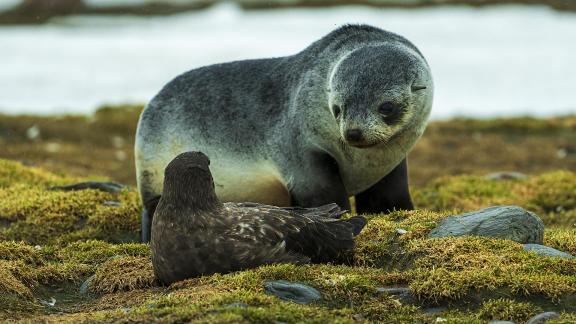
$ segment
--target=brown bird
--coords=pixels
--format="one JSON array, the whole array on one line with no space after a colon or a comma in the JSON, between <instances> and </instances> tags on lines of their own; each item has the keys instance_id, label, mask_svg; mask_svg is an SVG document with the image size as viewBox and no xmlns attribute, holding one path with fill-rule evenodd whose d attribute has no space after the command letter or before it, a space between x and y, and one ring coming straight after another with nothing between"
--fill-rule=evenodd
<instances>
[{"instance_id":1,"label":"brown bird","mask_svg":"<svg viewBox=\"0 0 576 324\"><path fill-rule=\"evenodd\" d=\"M366 224L366 219L358 216L343 220L338 219L344 212L335 203L314 208L288 207L284 208L254 203L221 203L217 198L207 156L200 152L186 152L177 156L166 166L163 192L153 218L151 242L152 258L155 274L159 281L166 284L192 277L217 273L225 273L275 263L297 263L345 262L355 245L354 238Z\"/></svg>"}]
</instances>

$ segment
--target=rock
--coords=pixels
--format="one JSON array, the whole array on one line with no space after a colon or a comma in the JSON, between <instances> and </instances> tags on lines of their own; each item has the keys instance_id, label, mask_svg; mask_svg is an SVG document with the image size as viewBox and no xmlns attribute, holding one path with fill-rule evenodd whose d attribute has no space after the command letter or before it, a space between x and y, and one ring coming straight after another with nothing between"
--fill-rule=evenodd
<instances>
[{"instance_id":1,"label":"rock","mask_svg":"<svg viewBox=\"0 0 576 324\"><path fill-rule=\"evenodd\" d=\"M525 174L518 172L502 171L504 172L499 172L491 173L485 176L486 179L491 180L497 181L504 180L523 180L529 178Z\"/></svg>"},{"instance_id":2,"label":"rock","mask_svg":"<svg viewBox=\"0 0 576 324\"><path fill-rule=\"evenodd\" d=\"M224 307L229 308L246 308L249 306L245 303L241 302L233 302L235 303L228 304Z\"/></svg>"},{"instance_id":3,"label":"rock","mask_svg":"<svg viewBox=\"0 0 576 324\"><path fill-rule=\"evenodd\" d=\"M121 205L122 204L118 201L113 201L107 200L103 202L103 205L113 207L120 207Z\"/></svg>"},{"instance_id":4,"label":"rock","mask_svg":"<svg viewBox=\"0 0 576 324\"><path fill-rule=\"evenodd\" d=\"M497 206L459 215L450 216L440 221L439 225L430 232L428 237L432 238L466 236L480 236L507 239L520 243L532 243L541 244L543 241L544 229L544 225L541 219L535 214L517 206Z\"/></svg>"},{"instance_id":5,"label":"rock","mask_svg":"<svg viewBox=\"0 0 576 324\"><path fill-rule=\"evenodd\" d=\"M40 129L37 125L33 125L33 126L27 129L26 131L26 135L28 139L33 140L37 140L40 136Z\"/></svg>"},{"instance_id":6,"label":"rock","mask_svg":"<svg viewBox=\"0 0 576 324\"><path fill-rule=\"evenodd\" d=\"M559 317L559 314L555 312L545 312L534 316L527 321L526 324L542 324L550 320L555 319Z\"/></svg>"},{"instance_id":7,"label":"rock","mask_svg":"<svg viewBox=\"0 0 576 324\"><path fill-rule=\"evenodd\" d=\"M396 228L396 233L400 235L404 235L404 234L408 233L408 231L404 229L400 228L398 228L397 230Z\"/></svg>"},{"instance_id":8,"label":"rock","mask_svg":"<svg viewBox=\"0 0 576 324\"><path fill-rule=\"evenodd\" d=\"M544 256L557 257L571 259L575 257L572 255L555 249L550 247L538 244L524 244L524 248L525 250L534 252L539 255Z\"/></svg>"},{"instance_id":9,"label":"rock","mask_svg":"<svg viewBox=\"0 0 576 324\"><path fill-rule=\"evenodd\" d=\"M41 299L39 300L41 304L42 304L49 307L54 307L57 301L56 300L53 296L52 298L51 296L50 301L43 300Z\"/></svg>"},{"instance_id":10,"label":"rock","mask_svg":"<svg viewBox=\"0 0 576 324\"><path fill-rule=\"evenodd\" d=\"M99 190L104 192L113 193L117 193L123 190L125 186L117 183L111 182L105 182L89 181L87 182L83 182L75 184L63 186L56 186L49 188L49 190L72 191L91 189Z\"/></svg>"},{"instance_id":11,"label":"rock","mask_svg":"<svg viewBox=\"0 0 576 324\"><path fill-rule=\"evenodd\" d=\"M87 294L89 289L90 284L93 280L95 277L95 275L92 275L86 279L82 284L79 290L80 294Z\"/></svg>"},{"instance_id":12,"label":"rock","mask_svg":"<svg viewBox=\"0 0 576 324\"><path fill-rule=\"evenodd\" d=\"M276 296L282 300L291 301L300 304L308 304L321 299L322 297L319 291L307 285L281 280L277 281L267 281L265 284L265 289L266 293Z\"/></svg>"}]
</instances>

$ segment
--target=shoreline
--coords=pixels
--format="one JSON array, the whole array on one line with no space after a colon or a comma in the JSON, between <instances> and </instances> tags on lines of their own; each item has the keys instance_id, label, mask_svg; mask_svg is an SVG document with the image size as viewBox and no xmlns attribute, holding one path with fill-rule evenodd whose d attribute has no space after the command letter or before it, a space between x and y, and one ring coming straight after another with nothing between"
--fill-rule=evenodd
<instances>
[{"instance_id":1,"label":"shoreline","mask_svg":"<svg viewBox=\"0 0 576 324\"><path fill-rule=\"evenodd\" d=\"M139 5L91 6L82 3L69 6L36 7L32 5L21 4L0 13L0 25L37 25L47 23L56 18L78 15L99 16L97 15L112 16L168 16L188 12L206 10L223 3L215 0L199 0L187 4L165 3L146 3ZM299 8L325 8L355 6L363 6L375 8L406 9L433 8L450 6L479 8L512 5L537 6L545 6L557 11L576 12L576 2L572 2L560 0L480 0L476 1L466 0L416 0L412 1L392 0L362 0L351 2L344 0L307 0L285 1L280 0L272 1L241 0L233 2L243 10L252 11L260 11Z\"/></svg>"}]
</instances>

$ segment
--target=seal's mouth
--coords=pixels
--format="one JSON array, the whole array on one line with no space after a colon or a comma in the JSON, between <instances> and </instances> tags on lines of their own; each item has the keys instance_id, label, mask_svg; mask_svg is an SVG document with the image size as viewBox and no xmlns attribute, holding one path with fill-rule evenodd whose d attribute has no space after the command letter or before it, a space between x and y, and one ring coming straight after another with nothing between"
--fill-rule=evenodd
<instances>
[{"instance_id":1,"label":"seal's mouth","mask_svg":"<svg viewBox=\"0 0 576 324\"><path fill-rule=\"evenodd\" d=\"M363 149L373 147L379 144L379 142L375 142L357 141L359 142L346 141L346 143L350 146L357 148Z\"/></svg>"}]
</instances>

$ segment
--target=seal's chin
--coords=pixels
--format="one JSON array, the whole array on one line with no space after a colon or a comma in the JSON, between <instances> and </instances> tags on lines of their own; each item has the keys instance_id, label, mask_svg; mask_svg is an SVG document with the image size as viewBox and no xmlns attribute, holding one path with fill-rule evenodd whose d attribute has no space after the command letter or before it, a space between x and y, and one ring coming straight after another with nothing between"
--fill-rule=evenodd
<instances>
[{"instance_id":1,"label":"seal's chin","mask_svg":"<svg viewBox=\"0 0 576 324\"><path fill-rule=\"evenodd\" d=\"M364 149L374 147L381 143L379 142L365 142L367 141L356 142L346 141L346 143L350 146L357 148Z\"/></svg>"}]
</instances>

